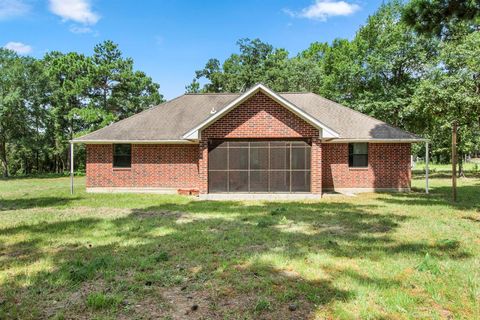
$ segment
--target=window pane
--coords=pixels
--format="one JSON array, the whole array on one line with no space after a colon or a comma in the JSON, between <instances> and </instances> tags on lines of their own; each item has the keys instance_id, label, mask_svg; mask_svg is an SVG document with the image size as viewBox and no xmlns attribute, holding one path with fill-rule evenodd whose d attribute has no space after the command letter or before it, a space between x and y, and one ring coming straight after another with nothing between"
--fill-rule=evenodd
<instances>
[{"instance_id":1,"label":"window pane","mask_svg":"<svg viewBox=\"0 0 480 320\"><path fill-rule=\"evenodd\" d=\"M268 147L269 143L268 141L252 141L251 140L250 145L252 148L259 147Z\"/></svg>"},{"instance_id":2,"label":"window pane","mask_svg":"<svg viewBox=\"0 0 480 320\"><path fill-rule=\"evenodd\" d=\"M290 171L270 171L270 191L273 192L289 192L290 190Z\"/></svg>"},{"instance_id":3,"label":"window pane","mask_svg":"<svg viewBox=\"0 0 480 320\"><path fill-rule=\"evenodd\" d=\"M125 167L126 168L130 167L131 165L131 160L130 156L120 156L116 155L114 159L114 167L121 168Z\"/></svg>"},{"instance_id":4,"label":"window pane","mask_svg":"<svg viewBox=\"0 0 480 320\"><path fill-rule=\"evenodd\" d=\"M114 146L113 167L120 168L127 168L131 167L131 145L129 144L115 144Z\"/></svg>"},{"instance_id":5,"label":"window pane","mask_svg":"<svg viewBox=\"0 0 480 320\"><path fill-rule=\"evenodd\" d=\"M304 147L308 146L307 142L303 141L293 141L291 142L292 146L297 146Z\"/></svg>"},{"instance_id":6,"label":"window pane","mask_svg":"<svg viewBox=\"0 0 480 320\"><path fill-rule=\"evenodd\" d=\"M209 169L214 170L226 170L227 168L228 161L227 160L228 149L226 148L219 148L217 147L209 152L209 153L208 161Z\"/></svg>"},{"instance_id":7,"label":"window pane","mask_svg":"<svg viewBox=\"0 0 480 320\"><path fill-rule=\"evenodd\" d=\"M229 191L232 192L248 192L248 171L230 171L229 174Z\"/></svg>"},{"instance_id":8,"label":"window pane","mask_svg":"<svg viewBox=\"0 0 480 320\"><path fill-rule=\"evenodd\" d=\"M292 160L292 165L291 169L305 169L306 165L305 148L298 148L294 147L291 151L292 153L291 162Z\"/></svg>"},{"instance_id":9,"label":"window pane","mask_svg":"<svg viewBox=\"0 0 480 320\"><path fill-rule=\"evenodd\" d=\"M285 147L288 143L284 141L271 141L270 144L271 147Z\"/></svg>"},{"instance_id":10,"label":"window pane","mask_svg":"<svg viewBox=\"0 0 480 320\"><path fill-rule=\"evenodd\" d=\"M250 191L253 192L268 192L268 171L251 171L250 174Z\"/></svg>"},{"instance_id":11,"label":"window pane","mask_svg":"<svg viewBox=\"0 0 480 320\"><path fill-rule=\"evenodd\" d=\"M209 150L212 150L216 148L227 148L228 146L228 142L220 140L212 140L210 141L209 142Z\"/></svg>"},{"instance_id":12,"label":"window pane","mask_svg":"<svg viewBox=\"0 0 480 320\"><path fill-rule=\"evenodd\" d=\"M306 161L306 169L310 169L311 167L311 147L307 147L305 151Z\"/></svg>"},{"instance_id":13,"label":"window pane","mask_svg":"<svg viewBox=\"0 0 480 320\"><path fill-rule=\"evenodd\" d=\"M353 159L352 167L367 167L368 165L368 155L352 155Z\"/></svg>"},{"instance_id":14,"label":"window pane","mask_svg":"<svg viewBox=\"0 0 480 320\"><path fill-rule=\"evenodd\" d=\"M131 151L131 145L129 144L115 144L114 147L114 154L117 155L130 155Z\"/></svg>"},{"instance_id":15,"label":"window pane","mask_svg":"<svg viewBox=\"0 0 480 320\"><path fill-rule=\"evenodd\" d=\"M247 147L249 146L249 142L241 141L229 141L228 144L229 142L229 147Z\"/></svg>"},{"instance_id":16,"label":"window pane","mask_svg":"<svg viewBox=\"0 0 480 320\"><path fill-rule=\"evenodd\" d=\"M292 183L292 187L291 191L294 192L309 192L310 190L310 171L292 171L291 175Z\"/></svg>"},{"instance_id":17,"label":"window pane","mask_svg":"<svg viewBox=\"0 0 480 320\"><path fill-rule=\"evenodd\" d=\"M248 169L248 158L249 148L231 148L230 146L229 151L229 168L230 170L235 169Z\"/></svg>"},{"instance_id":18,"label":"window pane","mask_svg":"<svg viewBox=\"0 0 480 320\"><path fill-rule=\"evenodd\" d=\"M368 165L368 143L352 143L350 144L349 145L349 166L352 167L367 167Z\"/></svg>"},{"instance_id":19,"label":"window pane","mask_svg":"<svg viewBox=\"0 0 480 320\"><path fill-rule=\"evenodd\" d=\"M280 169L284 170L290 168L290 150L286 148L273 148L273 146L270 150L270 163L271 169Z\"/></svg>"},{"instance_id":20,"label":"window pane","mask_svg":"<svg viewBox=\"0 0 480 320\"><path fill-rule=\"evenodd\" d=\"M228 181L227 176L227 172L225 171L210 171L209 174L208 178L209 188L209 192L227 192L227 183Z\"/></svg>"},{"instance_id":21,"label":"window pane","mask_svg":"<svg viewBox=\"0 0 480 320\"><path fill-rule=\"evenodd\" d=\"M367 154L368 152L368 144L366 143L354 143L353 146L353 154Z\"/></svg>"},{"instance_id":22,"label":"window pane","mask_svg":"<svg viewBox=\"0 0 480 320\"><path fill-rule=\"evenodd\" d=\"M250 151L250 169L268 169L268 161L269 163L268 154L268 149L266 148L251 148Z\"/></svg>"}]
</instances>

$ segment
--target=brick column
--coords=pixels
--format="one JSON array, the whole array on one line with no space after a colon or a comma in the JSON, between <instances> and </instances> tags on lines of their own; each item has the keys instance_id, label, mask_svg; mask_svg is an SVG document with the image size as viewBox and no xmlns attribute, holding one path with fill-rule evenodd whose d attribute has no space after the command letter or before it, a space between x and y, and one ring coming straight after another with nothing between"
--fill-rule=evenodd
<instances>
[{"instance_id":1,"label":"brick column","mask_svg":"<svg viewBox=\"0 0 480 320\"><path fill-rule=\"evenodd\" d=\"M318 137L312 139L311 156L311 192L315 194L319 194L321 197L322 191L322 146L321 141Z\"/></svg>"},{"instance_id":2,"label":"brick column","mask_svg":"<svg viewBox=\"0 0 480 320\"><path fill-rule=\"evenodd\" d=\"M201 139L199 145L199 157L198 164L199 186L199 192L200 194L204 194L208 193L208 141L205 139Z\"/></svg>"}]
</instances>

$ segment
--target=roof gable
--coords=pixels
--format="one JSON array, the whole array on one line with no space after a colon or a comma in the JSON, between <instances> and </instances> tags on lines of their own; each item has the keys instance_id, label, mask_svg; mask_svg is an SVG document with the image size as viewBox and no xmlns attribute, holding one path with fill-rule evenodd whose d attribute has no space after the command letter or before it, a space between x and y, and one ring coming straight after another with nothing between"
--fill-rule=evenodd
<instances>
[{"instance_id":1,"label":"roof gable","mask_svg":"<svg viewBox=\"0 0 480 320\"><path fill-rule=\"evenodd\" d=\"M322 97L313 93L275 93L261 84L242 94L234 93L217 93L185 94L103 128L72 140L75 143L199 143L194 138L198 131L219 119L254 94L260 90L265 94L316 128L321 128L323 141L327 142L358 141L381 142L415 142L426 141L420 137L376 119ZM218 111L211 115L212 108Z\"/></svg>"},{"instance_id":2,"label":"roof gable","mask_svg":"<svg viewBox=\"0 0 480 320\"><path fill-rule=\"evenodd\" d=\"M258 84L253 87L228 104L228 105L195 127L184 134L182 138L190 140L198 140L200 135L200 131L207 127L224 116L229 112L244 102L255 94L260 91L266 95L310 124L320 130L320 134L322 138L337 138L339 137L338 133L307 113L273 91L261 84Z\"/></svg>"}]
</instances>

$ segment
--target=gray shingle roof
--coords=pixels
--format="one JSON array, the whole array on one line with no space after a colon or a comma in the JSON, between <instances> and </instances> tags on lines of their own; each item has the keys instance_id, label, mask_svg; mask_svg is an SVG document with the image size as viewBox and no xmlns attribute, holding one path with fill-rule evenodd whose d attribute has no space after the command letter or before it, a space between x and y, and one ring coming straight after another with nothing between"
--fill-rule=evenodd
<instances>
[{"instance_id":1,"label":"gray shingle roof","mask_svg":"<svg viewBox=\"0 0 480 320\"><path fill-rule=\"evenodd\" d=\"M224 108L231 102L240 96L240 94L186 94L132 116L74 140L76 142L144 141L181 140L184 134L214 115L209 112L214 108L218 111ZM383 122L331 101L313 93L279 93L279 95L335 131L340 135L339 139L373 140L403 140L422 141L420 137L389 125Z\"/></svg>"}]
</instances>

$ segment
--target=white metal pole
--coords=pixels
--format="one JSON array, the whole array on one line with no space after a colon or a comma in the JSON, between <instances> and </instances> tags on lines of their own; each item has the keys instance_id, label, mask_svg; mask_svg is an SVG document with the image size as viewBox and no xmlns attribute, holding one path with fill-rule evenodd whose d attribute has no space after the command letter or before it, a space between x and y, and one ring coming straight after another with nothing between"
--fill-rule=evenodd
<instances>
[{"instance_id":1,"label":"white metal pole","mask_svg":"<svg viewBox=\"0 0 480 320\"><path fill-rule=\"evenodd\" d=\"M425 190L427 195L429 192L429 144L427 140L426 145L426 153L425 157L426 167L426 185Z\"/></svg>"},{"instance_id":2,"label":"white metal pole","mask_svg":"<svg viewBox=\"0 0 480 320\"><path fill-rule=\"evenodd\" d=\"M74 145L71 141L70 146L70 171L71 193L73 196L74 188Z\"/></svg>"}]
</instances>

